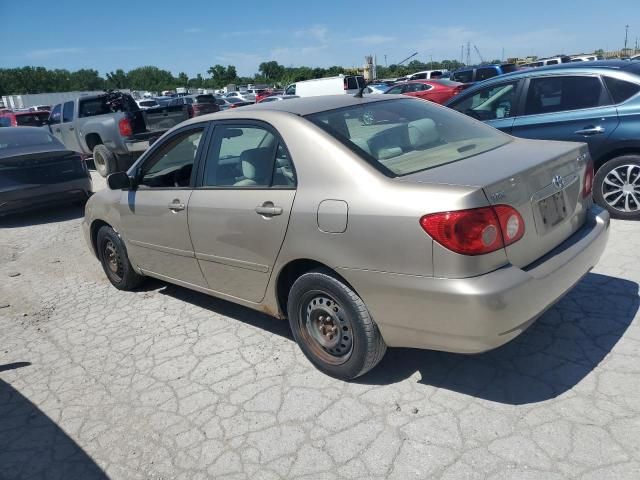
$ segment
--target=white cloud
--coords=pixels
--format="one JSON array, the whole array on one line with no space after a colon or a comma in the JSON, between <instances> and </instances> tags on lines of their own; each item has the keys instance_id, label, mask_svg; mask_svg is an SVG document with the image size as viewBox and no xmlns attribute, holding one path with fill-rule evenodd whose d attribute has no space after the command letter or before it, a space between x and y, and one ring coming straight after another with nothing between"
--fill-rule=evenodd
<instances>
[{"instance_id":1,"label":"white cloud","mask_svg":"<svg viewBox=\"0 0 640 480\"><path fill-rule=\"evenodd\" d=\"M309 38L314 39L320 41L325 41L329 31L327 27L322 25L315 25L305 29L301 29L294 32L294 36L298 38Z\"/></svg>"},{"instance_id":2,"label":"white cloud","mask_svg":"<svg viewBox=\"0 0 640 480\"><path fill-rule=\"evenodd\" d=\"M276 33L274 30L266 29L261 29L259 30L255 30L237 31L227 32L222 34L222 38L242 37L249 36L266 35L270 35Z\"/></svg>"},{"instance_id":3,"label":"white cloud","mask_svg":"<svg viewBox=\"0 0 640 480\"><path fill-rule=\"evenodd\" d=\"M190 34L194 34L199 33L203 31L202 28L196 27L192 27L184 30L184 33Z\"/></svg>"},{"instance_id":4,"label":"white cloud","mask_svg":"<svg viewBox=\"0 0 640 480\"><path fill-rule=\"evenodd\" d=\"M396 37L381 35L367 35L362 37L354 38L352 42L365 46L372 46L379 45L396 41L397 39Z\"/></svg>"},{"instance_id":5,"label":"white cloud","mask_svg":"<svg viewBox=\"0 0 640 480\"><path fill-rule=\"evenodd\" d=\"M27 58L35 59L39 59L70 54L75 54L82 53L86 50L84 48L76 47L69 47L65 48L57 48L39 49L30 51L25 54Z\"/></svg>"}]
</instances>

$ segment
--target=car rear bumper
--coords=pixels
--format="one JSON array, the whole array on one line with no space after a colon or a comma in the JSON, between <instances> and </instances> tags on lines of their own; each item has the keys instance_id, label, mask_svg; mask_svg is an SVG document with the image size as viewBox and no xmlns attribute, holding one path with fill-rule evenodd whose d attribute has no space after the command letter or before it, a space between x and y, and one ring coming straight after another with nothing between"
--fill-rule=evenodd
<instances>
[{"instance_id":1,"label":"car rear bumper","mask_svg":"<svg viewBox=\"0 0 640 480\"><path fill-rule=\"evenodd\" d=\"M91 178L87 177L51 184L33 185L7 190L0 191L0 215L3 215L20 212L48 205L70 202L88 198L92 191L92 183Z\"/></svg>"},{"instance_id":2,"label":"car rear bumper","mask_svg":"<svg viewBox=\"0 0 640 480\"><path fill-rule=\"evenodd\" d=\"M378 325L387 345L394 347L424 348L463 353L478 353L498 347L519 335L543 313L560 299L585 275L596 265L605 247L609 232L609 214L595 205L589 212L584 226L567 240L529 267L522 269L511 265L478 277L459 279L434 278L351 269L338 269L339 273L358 291Z\"/></svg>"}]
</instances>

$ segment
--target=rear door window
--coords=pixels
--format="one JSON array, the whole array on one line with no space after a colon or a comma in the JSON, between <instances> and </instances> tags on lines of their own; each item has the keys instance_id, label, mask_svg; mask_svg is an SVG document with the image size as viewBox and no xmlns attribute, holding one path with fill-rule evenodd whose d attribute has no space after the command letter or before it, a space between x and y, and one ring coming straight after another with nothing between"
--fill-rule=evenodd
<instances>
[{"instance_id":1,"label":"rear door window","mask_svg":"<svg viewBox=\"0 0 640 480\"><path fill-rule=\"evenodd\" d=\"M356 77L350 76L352 77L346 77L347 89L351 90L356 89L358 89L358 85L357 82Z\"/></svg>"},{"instance_id":2,"label":"rear door window","mask_svg":"<svg viewBox=\"0 0 640 480\"><path fill-rule=\"evenodd\" d=\"M456 72L451 75L451 80L462 83L469 83L473 81L473 70L466 70L464 71Z\"/></svg>"},{"instance_id":3,"label":"rear door window","mask_svg":"<svg viewBox=\"0 0 640 480\"><path fill-rule=\"evenodd\" d=\"M494 77L498 75L496 68L491 67L489 68L478 68L476 72L476 81L480 81Z\"/></svg>"},{"instance_id":4,"label":"rear door window","mask_svg":"<svg viewBox=\"0 0 640 480\"><path fill-rule=\"evenodd\" d=\"M524 112L525 115L531 115L591 108L608 103L603 95L603 87L599 77L591 76L555 76L551 77L534 78L530 80Z\"/></svg>"},{"instance_id":5,"label":"rear door window","mask_svg":"<svg viewBox=\"0 0 640 480\"><path fill-rule=\"evenodd\" d=\"M615 103L618 104L623 102L636 95L640 90L640 85L635 83L630 82L612 77L604 76L603 79Z\"/></svg>"},{"instance_id":6,"label":"rear door window","mask_svg":"<svg viewBox=\"0 0 640 480\"><path fill-rule=\"evenodd\" d=\"M97 98L84 100L80 100L79 113L79 117L88 117L106 114L112 112L106 102L106 97L99 97Z\"/></svg>"},{"instance_id":7,"label":"rear door window","mask_svg":"<svg viewBox=\"0 0 640 480\"><path fill-rule=\"evenodd\" d=\"M65 123L74 121L73 120L74 101L69 101L64 104L63 108L63 112L62 116L63 118L62 122Z\"/></svg>"}]
</instances>

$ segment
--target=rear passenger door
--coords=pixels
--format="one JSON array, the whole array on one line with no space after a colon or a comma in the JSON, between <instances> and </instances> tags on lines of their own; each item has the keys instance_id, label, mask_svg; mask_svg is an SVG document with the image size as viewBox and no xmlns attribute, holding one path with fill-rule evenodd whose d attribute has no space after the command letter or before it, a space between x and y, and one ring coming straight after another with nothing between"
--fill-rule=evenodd
<instances>
[{"instance_id":1,"label":"rear passenger door","mask_svg":"<svg viewBox=\"0 0 640 480\"><path fill-rule=\"evenodd\" d=\"M74 118L74 107L75 105L73 101L68 101L63 104L62 113L62 122L60 127L63 143L67 149L77 152L82 152L78 141L77 133L73 124Z\"/></svg>"},{"instance_id":2,"label":"rear passenger door","mask_svg":"<svg viewBox=\"0 0 640 480\"><path fill-rule=\"evenodd\" d=\"M512 134L524 138L571 141L588 143L592 157L597 158L605 151L607 140L619 124L617 111L599 75L577 75L550 75L531 78L527 81L521 103L522 115L515 119Z\"/></svg>"},{"instance_id":3,"label":"rear passenger door","mask_svg":"<svg viewBox=\"0 0 640 480\"><path fill-rule=\"evenodd\" d=\"M216 123L205 157L200 169L198 183L191 196L188 207L188 223L195 254L210 289L219 293L256 303L262 300L277 257L284 239L296 190L296 180L292 162L285 144L273 128L260 122L235 122Z\"/></svg>"}]
</instances>

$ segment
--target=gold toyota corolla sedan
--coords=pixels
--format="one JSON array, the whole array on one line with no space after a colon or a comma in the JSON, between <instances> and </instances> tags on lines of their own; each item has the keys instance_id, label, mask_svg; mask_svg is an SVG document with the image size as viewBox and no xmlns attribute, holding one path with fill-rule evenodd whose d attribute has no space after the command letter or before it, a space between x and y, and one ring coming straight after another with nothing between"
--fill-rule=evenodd
<instances>
[{"instance_id":1,"label":"gold toyota corolla sedan","mask_svg":"<svg viewBox=\"0 0 640 480\"><path fill-rule=\"evenodd\" d=\"M165 133L129 170L108 176L109 189L97 193L88 201L83 227L88 244L102 264L107 277L117 289L134 289L147 275L288 319L294 336L305 355L317 368L337 378L352 379L368 371L382 359L387 346L423 348L466 353L481 352L500 346L518 335L580 280L598 262L608 238L609 215L591 202L592 164L585 144L517 139L456 112L423 100L390 95L355 98L347 94L268 103L194 118Z\"/></svg>"}]
</instances>

